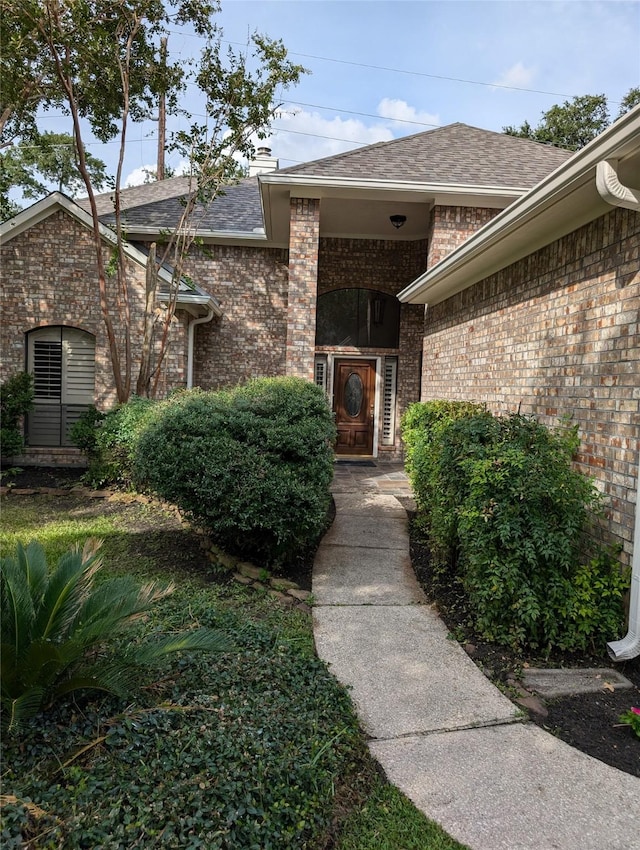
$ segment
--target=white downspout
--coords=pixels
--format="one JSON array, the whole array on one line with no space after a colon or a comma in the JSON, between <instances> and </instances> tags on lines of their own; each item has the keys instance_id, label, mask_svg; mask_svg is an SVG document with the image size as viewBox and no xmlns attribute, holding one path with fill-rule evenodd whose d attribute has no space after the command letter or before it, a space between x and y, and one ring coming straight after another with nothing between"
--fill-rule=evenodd
<instances>
[{"instance_id":1,"label":"white downspout","mask_svg":"<svg viewBox=\"0 0 640 850\"><path fill-rule=\"evenodd\" d=\"M628 632L622 640L607 643L608 654L615 661L631 660L640 654L640 463L638 469L634 536L633 543ZM640 192L621 183L618 176L618 161L614 159L600 161L596 167L596 187L601 197L610 205L640 211Z\"/></svg>"},{"instance_id":2,"label":"white downspout","mask_svg":"<svg viewBox=\"0 0 640 850\"><path fill-rule=\"evenodd\" d=\"M206 316L195 319L188 324L188 348L187 371L187 389L193 388L193 370L194 348L195 326L210 322L213 318L215 314L213 307L209 306Z\"/></svg>"},{"instance_id":3,"label":"white downspout","mask_svg":"<svg viewBox=\"0 0 640 850\"><path fill-rule=\"evenodd\" d=\"M596 168L596 187L601 197L610 205L640 211L640 192L621 183L618 176L618 161L614 159L598 161Z\"/></svg>"},{"instance_id":4,"label":"white downspout","mask_svg":"<svg viewBox=\"0 0 640 850\"><path fill-rule=\"evenodd\" d=\"M630 591L629 624L627 635L621 640L607 643L607 647L610 657L616 661L630 660L640 655L640 466L639 464L637 479L637 491L635 515L635 525L633 546L631 584Z\"/></svg>"}]
</instances>

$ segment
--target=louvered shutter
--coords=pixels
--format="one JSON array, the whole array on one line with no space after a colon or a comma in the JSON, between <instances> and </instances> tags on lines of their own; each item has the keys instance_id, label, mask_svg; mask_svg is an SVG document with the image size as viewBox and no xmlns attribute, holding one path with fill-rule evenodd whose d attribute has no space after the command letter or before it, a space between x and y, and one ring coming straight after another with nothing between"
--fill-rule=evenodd
<instances>
[{"instance_id":1,"label":"louvered shutter","mask_svg":"<svg viewBox=\"0 0 640 850\"><path fill-rule=\"evenodd\" d=\"M52 446L71 445L68 435L71 426L94 400L95 366L95 341L93 336L77 329L57 327L38 329L29 334L28 345L28 370L34 374L34 410L28 415L27 428L29 444L35 446Z\"/></svg>"},{"instance_id":2,"label":"louvered shutter","mask_svg":"<svg viewBox=\"0 0 640 850\"><path fill-rule=\"evenodd\" d=\"M318 356L315 358L314 369L314 380L315 384L323 389L327 393L327 358L323 356Z\"/></svg>"},{"instance_id":3,"label":"louvered shutter","mask_svg":"<svg viewBox=\"0 0 640 850\"><path fill-rule=\"evenodd\" d=\"M382 434L382 445L395 445L396 403L397 367L397 358L387 357L384 362L383 401Z\"/></svg>"},{"instance_id":4,"label":"louvered shutter","mask_svg":"<svg viewBox=\"0 0 640 850\"><path fill-rule=\"evenodd\" d=\"M91 335L74 329L64 329L62 347L63 357L61 409L61 445L71 445L68 435L71 427L94 401L95 387L95 341Z\"/></svg>"}]
</instances>

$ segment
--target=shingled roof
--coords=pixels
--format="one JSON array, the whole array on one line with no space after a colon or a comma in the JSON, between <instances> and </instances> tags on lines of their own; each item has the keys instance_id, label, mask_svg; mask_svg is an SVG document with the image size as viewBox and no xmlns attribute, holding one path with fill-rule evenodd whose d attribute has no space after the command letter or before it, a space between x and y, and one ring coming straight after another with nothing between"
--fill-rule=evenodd
<instances>
[{"instance_id":1,"label":"shingled roof","mask_svg":"<svg viewBox=\"0 0 640 850\"><path fill-rule=\"evenodd\" d=\"M348 179L357 183L357 179L447 186L492 187L523 190L532 187L572 156L572 152L522 139L457 123L440 128L387 142L379 143L271 173L278 177ZM137 232L177 227L182 211L181 199L189 190L189 177L176 177L122 190L121 199L124 226L132 232ZM251 234L263 231L264 224L258 179L252 176L227 187L201 216L197 216L199 231ZM107 226L114 223L112 192L96 197L100 218ZM77 202L85 209L90 209L85 199Z\"/></svg>"},{"instance_id":2,"label":"shingled roof","mask_svg":"<svg viewBox=\"0 0 640 850\"><path fill-rule=\"evenodd\" d=\"M121 189L120 196L121 209L126 210L134 207L183 196L189 191L189 177L180 176ZM114 212L113 191L97 195L95 199L99 216L103 219ZM90 205L87 198L76 199L76 203L84 209L90 212Z\"/></svg>"},{"instance_id":3,"label":"shingled roof","mask_svg":"<svg viewBox=\"0 0 640 850\"><path fill-rule=\"evenodd\" d=\"M279 175L286 175L346 178L365 178L400 182L456 184L477 186L531 187L572 156L572 152L528 140L474 127L461 123L455 123L444 127L386 142L376 144L278 171Z\"/></svg>"},{"instance_id":4,"label":"shingled roof","mask_svg":"<svg viewBox=\"0 0 640 850\"><path fill-rule=\"evenodd\" d=\"M217 196L206 211L196 211L195 218L200 230L227 232L252 232L263 226L260 196L257 178L248 178L229 186ZM122 220L125 228L134 231L139 227L160 229L177 225L184 209L180 199L188 190L188 178L172 178L156 184L136 188L141 189L153 187L156 191L152 197L140 192L137 204L132 203L133 196L129 193L123 206ZM113 224L114 218L112 204L107 213L101 215L101 220L106 224ZM157 191L161 184L165 184L162 192ZM123 195L132 191L124 190Z\"/></svg>"}]
</instances>

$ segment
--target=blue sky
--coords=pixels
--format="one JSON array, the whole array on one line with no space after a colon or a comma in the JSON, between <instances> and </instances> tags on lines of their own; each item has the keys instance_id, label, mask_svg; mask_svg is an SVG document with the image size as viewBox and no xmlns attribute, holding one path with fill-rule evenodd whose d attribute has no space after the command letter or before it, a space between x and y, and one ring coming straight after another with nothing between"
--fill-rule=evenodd
<instances>
[{"instance_id":1,"label":"blue sky","mask_svg":"<svg viewBox=\"0 0 640 850\"><path fill-rule=\"evenodd\" d=\"M256 30L284 42L292 59L310 69L298 86L285 94L286 101L269 143L283 167L382 140L387 140L458 121L499 132L505 125L520 125L525 119L536 125L543 111L576 95L605 93L615 116L617 104L630 87L640 85L640 2L527 0L304 0L223 0L218 20L225 40L238 47L246 43L248 34ZM127 150L125 174L134 176L155 161L155 124L133 128ZM177 34L169 35L169 52L192 55L202 46L196 37ZM117 153L117 146L94 145L90 151L111 165ZM50 117L42 129L63 129L62 123Z\"/></svg>"}]
</instances>

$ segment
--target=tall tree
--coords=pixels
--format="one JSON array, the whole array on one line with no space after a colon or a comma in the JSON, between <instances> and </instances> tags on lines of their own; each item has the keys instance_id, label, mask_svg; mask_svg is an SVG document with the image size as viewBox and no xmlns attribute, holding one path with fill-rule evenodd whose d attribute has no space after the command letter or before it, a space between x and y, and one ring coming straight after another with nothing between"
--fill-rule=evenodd
<instances>
[{"instance_id":1,"label":"tall tree","mask_svg":"<svg viewBox=\"0 0 640 850\"><path fill-rule=\"evenodd\" d=\"M542 120L534 129L526 120L520 127L508 126L503 128L503 132L509 135L521 137L571 150L579 150L605 130L611 122L605 94L577 96L561 105L555 105L542 114ZM640 89L632 89L624 96L617 118L624 114L640 101Z\"/></svg>"},{"instance_id":2,"label":"tall tree","mask_svg":"<svg viewBox=\"0 0 640 850\"><path fill-rule=\"evenodd\" d=\"M39 105L62 104L71 120L78 167L88 196L92 218L100 309L105 326L118 401L126 401L133 389L132 362L132 320L123 239L120 192L129 124L143 118L163 95L169 115L178 111L178 99L188 80L198 86L206 101L206 120L192 120L189 131L174 134L171 146L190 160L190 186L179 223L157 253L152 249L147 277L147 305L140 371L135 384L138 394L156 393L186 256L196 238L198 219L231 177L237 174L237 154L252 155L251 137L263 138L278 106L277 93L296 83L304 69L289 62L283 43L255 34L245 51L221 50L221 32L212 20L220 8L218 0L23 0L18 4L7 4L14 30L21 34L2 45L3 51L13 51L13 62L22 61L16 46L26 45L26 55L34 57L32 80L15 79L4 128L31 133L31 117ZM93 182L83 136L86 123L100 141L120 140L113 198L117 247L114 257L108 257L101 236ZM168 29L186 25L208 41L197 64L185 64L182 57L172 62L168 57L159 58L159 46ZM173 279L160 323L154 311L159 268L171 259ZM121 343L115 325L125 329Z\"/></svg>"},{"instance_id":3,"label":"tall tree","mask_svg":"<svg viewBox=\"0 0 640 850\"><path fill-rule=\"evenodd\" d=\"M19 204L10 197L10 190L19 189L25 200L38 200L54 189L74 197L86 187L78 168L73 137L67 133L35 133L28 139L19 141L0 152L0 221L5 221L20 210ZM87 153L87 165L95 191L101 191L113 185L113 180L108 176L106 163Z\"/></svg>"}]
</instances>

